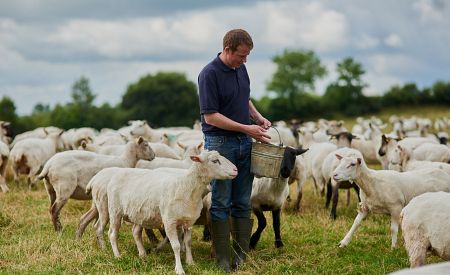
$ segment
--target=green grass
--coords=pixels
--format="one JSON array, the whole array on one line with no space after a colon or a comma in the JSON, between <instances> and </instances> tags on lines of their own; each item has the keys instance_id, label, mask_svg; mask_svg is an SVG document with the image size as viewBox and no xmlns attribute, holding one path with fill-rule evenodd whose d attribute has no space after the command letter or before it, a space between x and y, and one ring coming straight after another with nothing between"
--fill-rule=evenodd
<instances>
[{"instance_id":1,"label":"green grass","mask_svg":"<svg viewBox=\"0 0 450 275\"><path fill-rule=\"evenodd\" d=\"M174 273L174 259L172 249L167 245L160 253L151 252L146 258L139 258L131 233L131 226L125 223L120 230L119 247L123 258L115 259L108 243L108 250L101 250L96 243L92 226L88 226L82 239L77 241L74 237L79 217L89 209L90 203L72 200L62 209L61 218L64 228L60 234L54 232L48 211L48 198L42 185L30 192L24 184L18 186L9 182L10 192L0 194L0 271L7 273L138 273L160 274ZM312 184L307 183L300 213L296 213L288 208L282 214L282 235L285 246L280 249L275 249L271 219L271 215L267 212L268 224L255 251L250 252L249 260L238 273L243 274L315 274L333 273L338 274L360 273L367 274L382 274L408 267L407 255L403 247L403 240L399 237L399 248L391 250L390 245L389 220L388 216L378 215L369 215L358 230L347 248L337 248L338 243L350 227L356 214L356 196L352 193L350 207L345 207L345 192L341 190L341 198L338 208L338 220L332 221L329 217L329 211L324 209L324 198L312 192ZM215 267L214 262L209 256L210 243L201 241L202 227L195 225L193 237L193 254L196 264L192 266L184 265L185 271L191 274L211 274L220 273ZM437 262L442 261L435 257L429 257L427 262ZM151 248L150 244L146 239L146 247Z\"/></svg>"}]
</instances>

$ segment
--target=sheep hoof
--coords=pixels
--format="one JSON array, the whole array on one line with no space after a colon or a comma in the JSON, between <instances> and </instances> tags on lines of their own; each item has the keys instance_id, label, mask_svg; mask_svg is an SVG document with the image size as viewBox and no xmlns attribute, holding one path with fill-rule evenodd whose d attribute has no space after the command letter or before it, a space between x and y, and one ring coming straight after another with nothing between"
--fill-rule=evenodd
<instances>
[{"instance_id":1,"label":"sheep hoof","mask_svg":"<svg viewBox=\"0 0 450 275\"><path fill-rule=\"evenodd\" d=\"M275 246L276 248L280 248L284 246L283 242L280 240L276 240L275 242Z\"/></svg>"}]
</instances>

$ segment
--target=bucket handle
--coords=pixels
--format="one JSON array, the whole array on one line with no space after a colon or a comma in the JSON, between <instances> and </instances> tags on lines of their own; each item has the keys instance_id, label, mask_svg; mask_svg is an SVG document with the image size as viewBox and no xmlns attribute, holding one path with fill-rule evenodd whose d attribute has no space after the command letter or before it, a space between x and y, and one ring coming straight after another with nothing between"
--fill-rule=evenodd
<instances>
[{"instance_id":1,"label":"bucket handle","mask_svg":"<svg viewBox=\"0 0 450 275\"><path fill-rule=\"evenodd\" d=\"M279 144L280 147L283 147L283 145L282 141L281 136L277 128L271 125L270 127L276 130L277 134L278 134L280 143ZM253 124L256 124L256 122L252 119L250 119Z\"/></svg>"},{"instance_id":2,"label":"bucket handle","mask_svg":"<svg viewBox=\"0 0 450 275\"><path fill-rule=\"evenodd\" d=\"M269 126L274 129L275 129L278 134L280 143L279 144L280 147L283 147L283 145L282 141L281 136L277 128L273 126Z\"/></svg>"}]
</instances>

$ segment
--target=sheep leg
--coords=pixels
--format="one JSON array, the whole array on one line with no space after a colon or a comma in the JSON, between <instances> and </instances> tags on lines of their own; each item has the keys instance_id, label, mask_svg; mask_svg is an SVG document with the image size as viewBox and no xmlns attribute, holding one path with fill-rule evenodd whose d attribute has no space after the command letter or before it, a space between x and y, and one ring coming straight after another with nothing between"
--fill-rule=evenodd
<instances>
[{"instance_id":1,"label":"sheep leg","mask_svg":"<svg viewBox=\"0 0 450 275\"><path fill-rule=\"evenodd\" d=\"M111 213L110 219L109 238L112 248L115 257L120 257L120 253L118 249L117 241L118 237L118 233L120 229L121 225L121 217L120 213Z\"/></svg>"},{"instance_id":2,"label":"sheep leg","mask_svg":"<svg viewBox=\"0 0 450 275\"><path fill-rule=\"evenodd\" d=\"M360 201L361 203L360 194L360 190L359 186L353 183L354 184L352 184L355 191L357 195L359 203Z\"/></svg>"},{"instance_id":3,"label":"sheep leg","mask_svg":"<svg viewBox=\"0 0 450 275\"><path fill-rule=\"evenodd\" d=\"M347 195L346 204L347 208L350 204L350 195L351 197L350 189L347 189L346 194Z\"/></svg>"},{"instance_id":4,"label":"sheep leg","mask_svg":"<svg viewBox=\"0 0 450 275\"><path fill-rule=\"evenodd\" d=\"M46 180L44 180L44 185L48 195L50 202L50 210L51 212L51 208L54 203L56 199L56 193L52 185Z\"/></svg>"},{"instance_id":5,"label":"sheep leg","mask_svg":"<svg viewBox=\"0 0 450 275\"><path fill-rule=\"evenodd\" d=\"M147 236L150 241L150 242L154 244L159 242L159 241L156 236L154 232L153 233L153 229L145 228L144 230Z\"/></svg>"},{"instance_id":6,"label":"sheep leg","mask_svg":"<svg viewBox=\"0 0 450 275\"><path fill-rule=\"evenodd\" d=\"M351 239L354 233L359 226L363 219L367 216L368 212L369 211L362 207L361 208L358 212L357 217L356 217L352 226L348 233L345 236L339 243L339 247L342 247L347 246Z\"/></svg>"},{"instance_id":7,"label":"sheep leg","mask_svg":"<svg viewBox=\"0 0 450 275\"><path fill-rule=\"evenodd\" d=\"M281 210L282 209L272 210L273 226L275 237L275 247L278 248L283 247L284 245L281 238L280 229L280 216Z\"/></svg>"},{"instance_id":8,"label":"sheep leg","mask_svg":"<svg viewBox=\"0 0 450 275\"><path fill-rule=\"evenodd\" d=\"M398 233L400 216L400 211L396 211L399 213L395 213L391 214L391 223L390 227L392 243L391 242L391 247L393 250L396 246Z\"/></svg>"},{"instance_id":9,"label":"sheep leg","mask_svg":"<svg viewBox=\"0 0 450 275\"><path fill-rule=\"evenodd\" d=\"M191 247L192 241L192 227L189 227L184 229L184 241L186 253L186 263L189 265L195 264L194 263L192 255L192 251Z\"/></svg>"},{"instance_id":10,"label":"sheep leg","mask_svg":"<svg viewBox=\"0 0 450 275\"><path fill-rule=\"evenodd\" d=\"M146 256L146 252L143 244L142 233L143 228L141 226L134 224L132 230L133 237L135 241L138 250L139 256L139 257L143 257Z\"/></svg>"},{"instance_id":11,"label":"sheep leg","mask_svg":"<svg viewBox=\"0 0 450 275\"><path fill-rule=\"evenodd\" d=\"M255 249L256 245L260 238L262 232L266 226L266 220L264 216L262 211L258 210L254 210L254 214L256 215L258 221L258 225L257 230L253 234L250 239L250 249Z\"/></svg>"},{"instance_id":12,"label":"sheep leg","mask_svg":"<svg viewBox=\"0 0 450 275\"><path fill-rule=\"evenodd\" d=\"M3 192L5 193L9 191L9 189L6 184L5 178L2 176L0 176L0 187L2 191Z\"/></svg>"},{"instance_id":13,"label":"sheep leg","mask_svg":"<svg viewBox=\"0 0 450 275\"><path fill-rule=\"evenodd\" d=\"M336 184L331 184L332 186L332 207L330 215L332 219L336 219L337 216L336 211L339 198L339 183L337 182L334 183Z\"/></svg>"},{"instance_id":14,"label":"sheep leg","mask_svg":"<svg viewBox=\"0 0 450 275\"><path fill-rule=\"evenodd\" d=\"M426 258L427 252L429 245L427 238L419 231L413 230L415 231L410 231L411 229L403 231L405 243L405 247L407 251L411 268L422 266L426 263Z\"/></svg>"},{"instance_id":15,"label":"sheep leg","mask_svg":"<svg viewBox=\"0 0 450 275\"><path fill-rule=\"evenodd\" d=\"M332 188L331 183L328 183L327 186L326 200L325 207L327 209L329 208L330 200L331 202L332 192Z\"/></svg>"},{"instance_id":16,"label":"sheep leg","mask_svg":"<svg viewBox=\"0 0 450 275\"><path fill-rule=\"evenodd\" d=\"M68 199L65 199L57 198L53 204L50 210L50 212L51 216L55 231L60 231L62 230L62 226L60 220L60 212L63 206L67 203Z\"/></svg>"},{"instance_id":17,"label":"sheep leg","mask_svg":"<svg viewBox=\"0 0 450 275\"><path fill-rule=\"evenodd\" d=\"M97 240L101 248L102 249L106 249L106 247L104 239L104 229L107 224L108 224L109 220L109 212L106 203L102 204L103 203L99 203L95 205L99 216L96 225L96 232Z\"/></svg>"},{"instance_id":18,"label":"sheep leg","mask_svg":"<svg viewBox=\"0 0 450 275\"><path fill-rule=\"evenodd\" d=\"M180 252L180 243L178 237L177 226L176 222L164 222L165 231L168 238L172 247L174 253L176 266L175 264L175 270L176 274L185 274L184 270L181 263Z\"/></svg>"},{"instance_id":19,"label":"sheep leg","mask_svg":"<svg viewBox=\"0 0 450 275\"><path fill-rule=\"evenodd\" d=\"M99 215L97 209L93 203L91 207L85 214L84 213L80 219L79 224L77 228L76 234L76 238L79 239L81 238L87 226L92 220L97 219Z\"/></svg>"},{"instance_id":20,"label":"sheep leg","mask_svg":"<svg viewBox=\"0 0 450 275\"><path fill-rule=\"evenodd\" d=\"M303 184L298 181L297 189L296 193L297 192L295 205L295 209L296 211L300 211L301 207L302 194L302 190Z\"/></svg>"}]
</instances>

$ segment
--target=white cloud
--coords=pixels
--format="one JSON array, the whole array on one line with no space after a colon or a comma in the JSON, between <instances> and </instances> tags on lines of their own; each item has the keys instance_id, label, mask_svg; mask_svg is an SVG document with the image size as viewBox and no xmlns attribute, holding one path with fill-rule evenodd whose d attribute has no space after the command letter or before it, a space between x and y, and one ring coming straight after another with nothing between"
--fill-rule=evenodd
<instances>
[{"instance_id":1,"label":"white cloud","mask_svg":"<svg viewBox=\"0 0 450 275\"><path fill-rule=\"evenodd\" d=\"M395 34L390 34L384 39L384 43L389 46L392 47L396 48L400 48L403 44L402 40L399 35Z\"/></svg>"},{"instance_id":2,"label":"white cloud","mask_svg":"<svg viewBox=\"0 0 450 275\"><path fill-rule=\"evenodd\" d=\"M282 48L291 47L313 49L318 52L335 51L346 46L348 33L348 28L346 18L344 15L334 10L328 9L318 2L313 1L306 3L288 1L286 2L270 2L259 5L259 11L256 13L263 18L265 22L266 30L263 38L267 44Z\"/></svg>"},{"instance_id":3,"label":"white cloud","mask_svg":"<svg viewBox=\"0 0 450 275\"><path fill-rule=\"evenodd\" d=\"M402 54L375 54L368 57L368 67L376 74L400 74L406 72L410 72L419 69L421 66L418 61L412 58Z\"/></svg>"},{"instance_id":4,"label":"white cloud","mask_svg":"<svg viewBox=\"0 0 450 275\"><path fill-rule=\"evenodd\" d=\"M357 49L362 49L364 50L376 48L379 44L379 39L376 38L367 34L363 34L355 39L353 43Z\"/></svg>"},{"instance_id":5,"label":"white cloud","mask_svg":"<svg viewBox=\"0 0 450 275\"><path fill-rule=\"evenodd\" d=\"M419 14L421 22L425 23L434 22L439 22L443 20L444 16L437 6L441 5L438 1L428 0L418 0L412 4L413 10L417 11Z\"/></svg>"}]
</instances>

